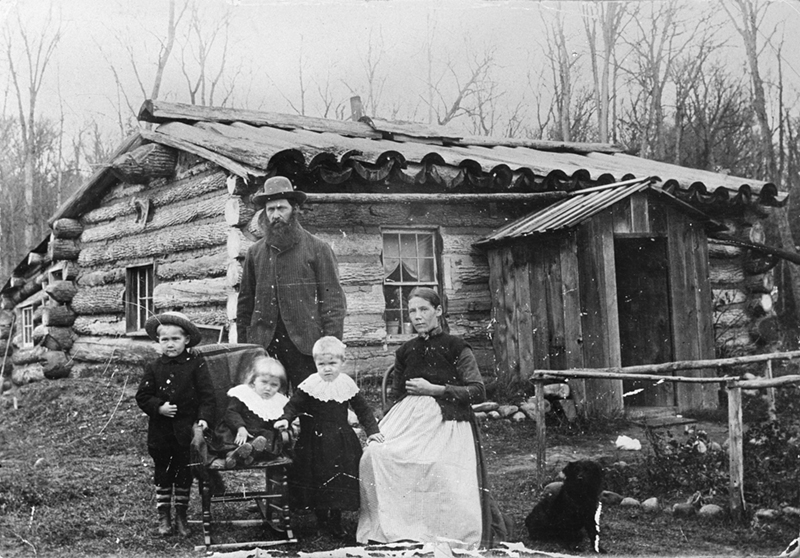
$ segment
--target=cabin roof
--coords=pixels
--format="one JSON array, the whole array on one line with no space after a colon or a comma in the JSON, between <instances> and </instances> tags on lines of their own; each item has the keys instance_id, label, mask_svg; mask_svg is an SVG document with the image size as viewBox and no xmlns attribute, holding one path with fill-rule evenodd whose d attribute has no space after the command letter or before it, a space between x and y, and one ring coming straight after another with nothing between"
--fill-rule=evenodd
<instances>
[{"instance_id":1,"label":"cabin roof","mask_svg":"<svg viewBox=\"0 0 800 558\"><path fill-rule=\"evenodd\" d=\"M421 192L434 186L452 192L522 192L569 191L584 187L586 183L607 184L635 178L656 177L664 190L693 205L721 207L754 204L771 206L784 204L786 197L773 182L738 177L649 160L627 154L621 147L607 144L464 136L442 127L364 117L359 121L342 121L293 115L147 100L140 109L139 120L157 125L153 130L141 130L120 147L118 153L128 151L143 143L154 142L202 157L253 183L276 172L276 167L284 163L313 178L309 191L330 192L349 179L359 180L368 188L383 188L390 176ZM78 217L88 201L113 181L109 168L102 168L51 218Z\"/></svg>"},{"instance_id":2,"label":"cabin roof","mask_svg":"<svg viewBox=\"0 0 800 558\"><path fill-rule=\"evenodd\" d=\"M535 235L557 232L572 228L601 212L639 192L652 192L672 204L677 205L679 210L703 222L713 230L723 230L727 227L714 221L706 214L673 196L655 184L655 178L645 178L626 181L614 184L588 188L571 192L568 197L516 220L498 229L490 235L479 240L474 245L484 247Z\"/></svg>"}]
</instances>

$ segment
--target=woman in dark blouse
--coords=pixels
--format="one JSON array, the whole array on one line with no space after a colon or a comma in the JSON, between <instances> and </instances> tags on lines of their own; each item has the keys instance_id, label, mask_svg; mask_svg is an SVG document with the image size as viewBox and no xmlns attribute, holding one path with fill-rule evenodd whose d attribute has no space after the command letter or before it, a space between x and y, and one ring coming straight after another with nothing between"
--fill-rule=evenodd
<instances>
[{"instance_id":1,"label":"woman in dark blouse","mask_svg":"<svg viewBox=\"0 0 800 558\"><path fill-rule=\"evenodd\" d=\"M360 462L361 502L357 539L360 543L412 540L432 543L446 538L452 545L467 548L485 547L490 545L492 535L490 505L483 469L483 460L471 405L485 400L485 390L475 357L469 345L458 337L443 332L439 322L443 310L438 294L430 288L417 288L409 294L408 313L419 336L402 345L396 352L394 370L394 392L398 399L380 423L380 429L386 438L383 444L368 444Z\"/></svg>"}]
</instances>

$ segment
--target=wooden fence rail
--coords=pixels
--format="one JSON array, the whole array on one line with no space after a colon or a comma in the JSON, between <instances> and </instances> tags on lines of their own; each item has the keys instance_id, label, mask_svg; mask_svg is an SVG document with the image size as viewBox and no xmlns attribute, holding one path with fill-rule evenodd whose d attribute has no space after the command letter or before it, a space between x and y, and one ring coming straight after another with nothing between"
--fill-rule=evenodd
<instances>
[{"instance_id":1,"label":"wooden fence rail","mask_svg":"<svg viewBox=\"0 0 800 558\"><path fill-rule=\"evenodd\" d=\"M768 389L770 418L775 417L774 388L800 383L800 375L772 377L772 362L800 358L800 351L792 351L721 359L673 362L660 364L591 369L547 370L534 370L530 379L536 387L537 425L537 474L540 482L544 474L546 459L546 439L544 385L549 381L578 378L632 380L645 380L692 383L714 383L725 384L728 401L729 463L729 498L731 513L734 519L741 520L746 506L744 497L742 389ZM694 377L663 375L663 373L684 370L728 367L759 362L767 362L767 378L747 380L737 376L705 377Z\"/></svg>"}]
</instances>

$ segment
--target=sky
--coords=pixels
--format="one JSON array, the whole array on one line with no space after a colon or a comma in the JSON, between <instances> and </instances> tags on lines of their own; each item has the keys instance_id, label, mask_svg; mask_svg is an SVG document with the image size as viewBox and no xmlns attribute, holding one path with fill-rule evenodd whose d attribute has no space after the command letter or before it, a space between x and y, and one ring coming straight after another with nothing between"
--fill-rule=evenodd
<instances>
[{"instance_id":1,"label":"sky","mask_svg":"<svg viewBox=\"0 0 800 558\"><path fill-rule=\"evenodd\" d=\"M340 103L354 93L367 97L364 62L370 47L381 55L379 70L386 79L382 96L387 113L394 107L398 118L423 120L428 114L419 94L424 88L425 39L432 34L440 73L449 59L463 72L469 62L468 55L495 49L494 79L509 92L502 97L505 103L535 103L535 90L547 68L545 23L558 13L566 16L568 41L576 59L586 54L579 1L547 2L523 0L198 0L209 28L224 10L232 12L228 71L238 70L231 104L244 108L294 113L290 101L299 106L299 68L302 63L308 94L307 114L318 115L321 110L315 86L329 83ZM16 16L32 38L38 35L51 5L56 19L61 21L63 36L46 77L39 106L41 113L55 119L63 112L67 130L78 130L93 121L111 133L116 129L121 99L110 67L114 66L132 105L137 109L148 94L140 92L129 58L130 50L145 81L152 80L159 36L165 34L168 0L0 0L0 17L6 21L3 49L10 39L15 50L20 44ZM777 0L772 3L769 17L762 26L764 38L774 31L794 33L800 24L800 0ZM162 99L188 101L178 58L180 47L178 43L165 76ZM792 96L800 92L800 51L789 34L783 54L785 75ZM739 38L728 22L722 34L730 39L726 63L741 67L744 59ZM683 4L698 10L719 5L718 0L688 0ZM9 83L6 63L0 64L0 83ZM6 90L4 111L15 109ZM588 72L588 64L581 65L579 71ZM445 80L454 78L442 73Z\"/></svg>"}]
</instances>

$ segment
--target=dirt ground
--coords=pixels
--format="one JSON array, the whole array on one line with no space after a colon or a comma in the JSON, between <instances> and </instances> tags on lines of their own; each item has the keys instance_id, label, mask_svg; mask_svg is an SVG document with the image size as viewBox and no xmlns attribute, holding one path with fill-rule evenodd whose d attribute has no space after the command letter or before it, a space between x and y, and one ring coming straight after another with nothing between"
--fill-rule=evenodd
<instances>
[{"instance_id":1,"label":"dirt ground","mask_svg":"<svg viewBox=\"0 0 800 558\"><path fill-rule=\"evenodd\" d=\"M158 537L151 481L152 465L145 448L146 418L132 401L136 381L110 372L108 377L43 382L22 387L15 392L16 404L8 393L0 397L0 558L23 556L198 556L195 546L202 543L201 528L195 523L191 538ZM547 470L538 483L535 467L536 443L535 426L531 421L515 424L503 420L482 423L482 438L493 491L502 511L513 518L517 533L507 543L483 556L557 556L590 554L587 543L571 547L555 543L534 543L528 539L523 523L545 483L553 479L566 462L589 457L608 465L622 461L633 465L649 451L642 427L624 422L604 432L566 434L557 428L548 429ZM666 512L651 514L638 509L605 506L601 523L602 541L609 554L617 556L777 556L798 533L798 526L783 522L769 525L736 524L727 519L710 522L695 518L676 518ZM431 545L410 549L358 547L317 533L310 515L297 514L293 519L298 544L220 556L231 558L278 556L400 556L448 556L446 548ZM645 445L640 452L619 451L613 442L620 433L640 440ZM224 540L244 540L265 537L259 530L226 528ZM725 424L700 423L713 439L723 443L727 435ZM193 490L189 519L200 519L198 498ZM664 497L664 508L691 495L651 495ZM345 516L345 526L355 527L355 513ZM683 426L670 427L676 436L682 435Z\"/></svg>"}]
</instances>

